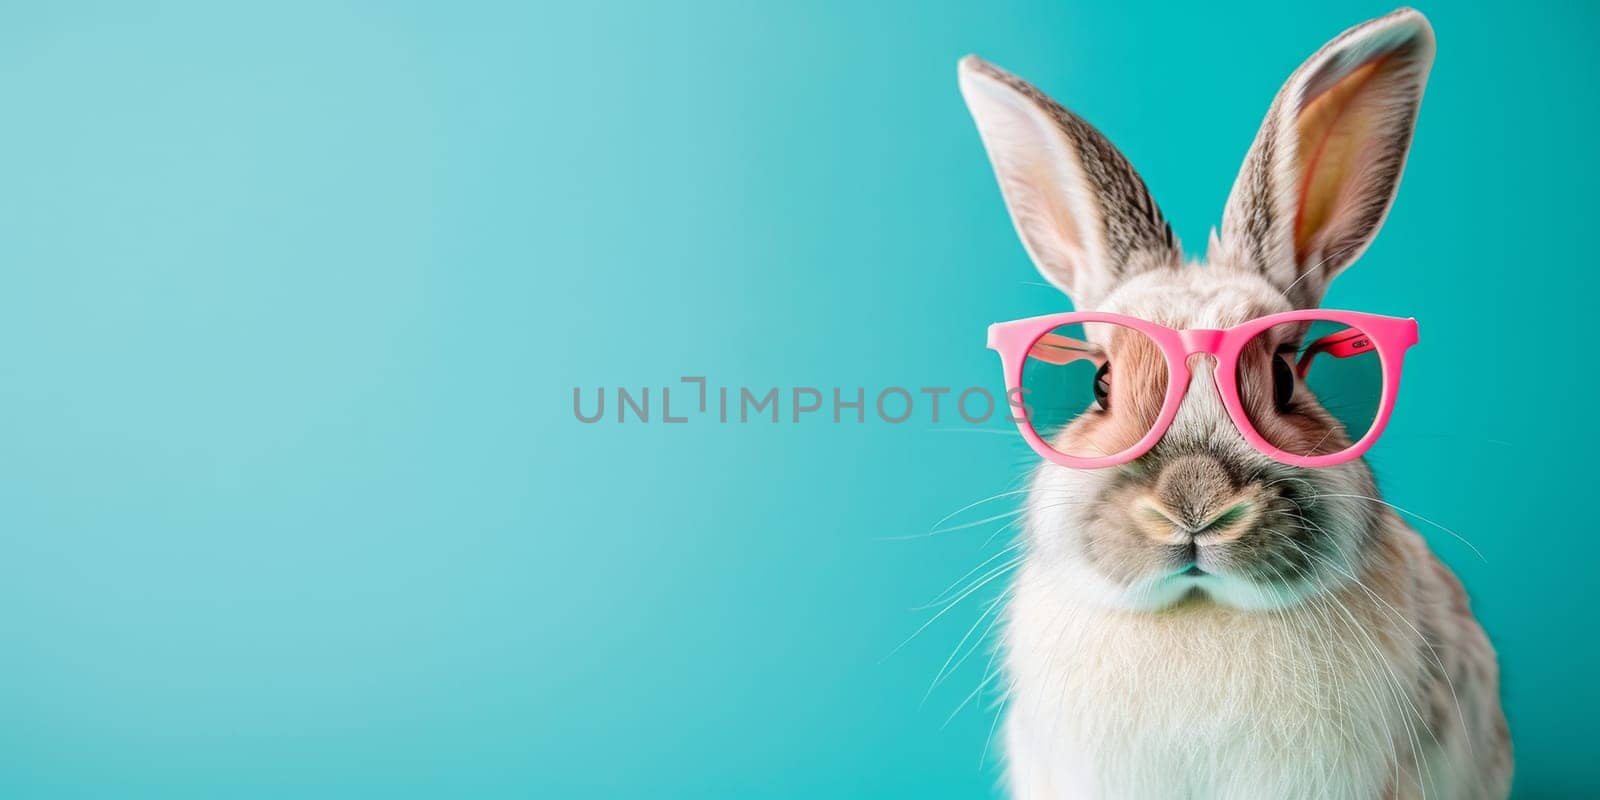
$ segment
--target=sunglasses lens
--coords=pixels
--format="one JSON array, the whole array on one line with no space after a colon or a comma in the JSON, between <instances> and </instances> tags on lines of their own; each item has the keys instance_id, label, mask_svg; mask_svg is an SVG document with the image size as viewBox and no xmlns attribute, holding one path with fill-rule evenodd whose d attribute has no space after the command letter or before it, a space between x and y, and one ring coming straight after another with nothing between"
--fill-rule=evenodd
<instances>
[{"instance_id":1,"label":"sunglasses lens","mask_svg":"<svg viewBox=\"0 0 1600 800\"><path fill-rule=\"evenodd\" d=\"M1253 427L1269 444L1296 456L1316 456L1341 452L1366 435L1376 418L1383 388L1382 362L1372 339L1358 327L1328 319L1279 324L1259 333L1241 353L1237 373L1240 399Z\"/></svg>"},{"instance_id":2,"label":"sunglasses lens","mask_svg":"<svg viewBox=\"0 0 1600 800\"><path fill-rule=\"evenodd\" d=\"M1135 445L1155 426L1169 385L1166 361L1156 343L1138 330L1110 323L1060 325L1034 342L1022 371L1022 411L1037 434L1059 452L1078 458L1097 458L1119 454Z\"/></svg>"}]
</instances>

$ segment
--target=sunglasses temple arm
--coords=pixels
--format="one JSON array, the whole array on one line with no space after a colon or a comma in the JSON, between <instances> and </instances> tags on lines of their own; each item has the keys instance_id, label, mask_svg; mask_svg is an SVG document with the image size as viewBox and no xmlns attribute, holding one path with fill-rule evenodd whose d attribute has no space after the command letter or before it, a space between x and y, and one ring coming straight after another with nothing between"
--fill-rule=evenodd
<instances>
[{"instance_id":1,"label":"sunglasses temple arm","mask_svg":"<svg viewBox=\"0 0 1600 800\"><path fill-rule=\"evenodd\" d=\"M1374 344L1366 334L1355 328L1347 329L1322 337L1311 344L1302 355L1296 367L1297 375L1303 379L1308 374L1313 358L1320 353L1326 353L1337 358L1348 358L1374 350Z\"/></svg>"},{"instance_id":2,"label":"sunglasses temple arm","mask_svg":"<svg viewBox=\"0 0 1600 800\"><path fill-rule=\"evenodd\" d=\"M1030 358L1054 365L1064 365L1077 360L1088 359L1098 363L1104 360L1096 348L1088 343L1078 340L1054 334L1045 334L1034 343L1028 354Z\"/></svg>"}]
</instances>

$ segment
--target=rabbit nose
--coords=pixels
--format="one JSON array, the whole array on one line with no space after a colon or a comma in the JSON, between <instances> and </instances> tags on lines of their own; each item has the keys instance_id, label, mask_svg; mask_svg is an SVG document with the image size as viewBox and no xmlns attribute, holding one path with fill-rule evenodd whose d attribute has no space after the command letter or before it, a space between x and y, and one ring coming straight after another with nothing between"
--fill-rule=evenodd
<instances>
[{"instance_id":1,"label":"rabbit nose","mask_svg":"<svg viewBox=\"0 0 1600 800\"><path fill-rule=\"evenodd\" d=\"M1254 506L1250 500L1242 497L1234 498L1235 502L1224 504L1215 514L1196 520L1173 511L1149 494L1137 501L1136 512L1145 518L1140 523L1146 534L1165 544L1180 545L1200 543L1209 544L1237 539L1248 527L1243 521L1255 518Z\"/></svg>"},{"instance_id":2,"label":"rabbit nose","mask_svg":"<svg viewBox=\"0 0 1600 800\"><path fill-rule=\"evenodd\" d=\"M1225 465L1213 457L1202 454L1188 454L1174 459L1163 466L1153 489L1136 503L1135 514L1142 517L1141 526L1148 534L1168 544L1185 544L1196 541L1204 543L1226 541L1239 537L1254 517L1255 505L1250 492L1241 490Z\"/></svg>"}]
</instances>

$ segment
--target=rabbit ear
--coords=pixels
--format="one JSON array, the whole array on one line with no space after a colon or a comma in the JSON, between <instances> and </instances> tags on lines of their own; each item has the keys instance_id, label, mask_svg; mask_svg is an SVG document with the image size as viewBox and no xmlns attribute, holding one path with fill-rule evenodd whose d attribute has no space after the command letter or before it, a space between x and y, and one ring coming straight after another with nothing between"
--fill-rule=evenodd
<instances>
[{"instance_id":1,"label":"rabbit ear","mask_svg":"<svg viewBox=\"0 0 1600 800\"><path fill-rule=\"evenodd\" d=\"M1015 226L1027 251L1044 277L1068 294L1077 308L1084 309L1098 302L1120 279L1152 267L1177 265L1182 252L1137 172L1099 132L1024 81L976 57L968 55L959 65L959 85L988 153Z\"/></svg>"},{"instance_id":2,"label":"rabbit ear","mask_svg":"<svg viewBox=\"0 0 1600 800\"><path fill-rule=\"evenodd\" d=\"M1225 209L1220 239L1213 237L1208 261L1257 269L1280 288L1297 308L1313 307L1320 302L1330 280L1364 252L1389 212L1402 174L1435 48L1432 29L1420 12L1405 8L1349 29L1313 55L1289 79L1275 99L1240 172Z\"/></svg>"}]
</instances>

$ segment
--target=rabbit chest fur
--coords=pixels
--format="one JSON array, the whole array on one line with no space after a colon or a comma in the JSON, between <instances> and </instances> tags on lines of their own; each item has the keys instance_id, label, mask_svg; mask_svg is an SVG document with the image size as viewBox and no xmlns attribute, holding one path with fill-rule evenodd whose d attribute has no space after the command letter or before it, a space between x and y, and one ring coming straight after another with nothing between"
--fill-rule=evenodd
<instances>
[{"instance_id":1,"label":"rabbit chest fur","mask_svg":"<svg viewBox=\"0 0 1600 800\"><path fill-rule=\"evenodd\" d=\"M1507 794L1511 767L1493 652L1466 607L1460 586L1409 528L1388 517L1361 582L1277 611L1237 610L1195 597L1156 613L1109 608L1060 586L1051 570L1023 567L1015 581L1004 643L1009 686L1004 735L1009 782L1017 798L1499 798Z\"/></svg>"}]
</instances>

